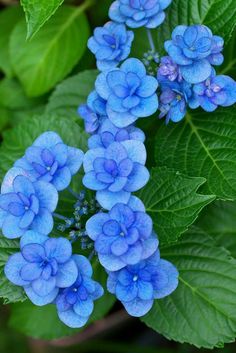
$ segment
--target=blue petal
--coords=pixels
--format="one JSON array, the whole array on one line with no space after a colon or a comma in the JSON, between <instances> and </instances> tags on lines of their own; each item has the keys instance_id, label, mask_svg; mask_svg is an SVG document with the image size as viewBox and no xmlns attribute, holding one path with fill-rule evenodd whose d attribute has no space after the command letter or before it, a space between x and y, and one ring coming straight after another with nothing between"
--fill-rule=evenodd
<instances>
[{"instance_id":1,"label":"blue petal","mask_svg":"<svg viewBox=\"0 0 236 353\"><path fill-rule=\"evenodd\" d=\"M102 231L104 223L108 221L109 219L109 215L104 213L98 213L90 218L87 222L86 225L86 230L90 238L95 241L100 234L102 234L103 231Z\"/></svg>"},{"instance_id":2,"label":"blue petal","mask_svg":"<svg viewBox=\"0 0 236 353\"><path fill-rule=\"evenodd\" d=\"M129 140L128 141L124 141L120 143L125 147L125 149L128 155L128 158L135 162L139 163L143 165L147 162L146 161L147 156L146 149L143 143L139 141Z\"/></svg>"},{"instance_id":3,"label":"blue petal","mask_svg":"<svg viewBox=\"0 0 236 353\"><path fill-rule=\"evenodd\" d=\"M138 229L140 236L144 238L144 239L149 237L150 236L152 232L153 224L151 217L147 214L143 212L136 212L135 215L135 220L132 226L133 226Z\"/></svg>"},{"instance_id":4,"label":"blue petal","mask_svg":"<svg viewBox=\"0 0 236 353\"><path fill-rule=\"evenodd\" d=\"M19 227L19 224L20 218L11 215L7 215L7 216L3 223L2 230L3 235L7 238L12 239L18 238L22 236L25 232L26 230Z\"/></svg>"},{"instance_id":5,"label":"blue petal","mask_svg":"<svg viewBox=\"0 0 236 353\"><path fill-rule=\"evenodd\" d=\"M165 47L169 55L173 60L176 64L181 65L191 65L193 64L193 60L190 59L185 56L182 51L178 46L169 43L169 41L165 42Z\"/></svg>"},{"instance_id":6,"label":"blue petal","mask_svg":"<svg viewBox=\"0 0 236 353\"><path fill-rule=\"evenodd\" d=\"M31 228L32 230L42 234L47 235L52 231L53 227L53 218L51 213L45 209L41 209L39 213L35 218L31 226Z\"/></svg>"},{"instance_id":7,"label":"blue petal","mask_svg":"<svg viewBox=\"0 0 236 353\"><path fill-rule=\"evenodd\" d=\"M33 243L32 244L28 244L21 248L22 254L25 260L28 262L34 263L35 262L40 263L45 257L45 251L43 246L39 244Z\"/></svg>"},{"instance_id":8,"label":"blue petal","mask_svg":"<svg viewBox=\"0 0 236 353\"><path fill-rule=\"evenodd\" d=\"M107 159L111 159L118 163L127 158L127 154L126 150L123 145L123 144L118 142L114 142L108 147L106 151L105 156Z\"/></svg>"},{"instance_id":9,"label":"blue petal","mask_svg":"<svg viewBox=\"0 0 236 353\"><path fill-rule=\"evenodd\" d=\"M97 201L99 202L102 207L108 210L110 210L114 205L118 203L122 203L126 204L129 200L131 194L129 193L131 192L122 191L114 193L115 192L110 192L106 190L101 190L103 191L97 191L96 196Z\"/></svg>"},{"instance_id":10,"label":"blue petal","mask_svg":"<svg viewBox=\"0 0 236 353\"><path fill-rule=\"evenodd\" d=\"M5 266L4 271L5 275L8 279L10 281L14 284L19 286L23 286L28 284L29 283L28 281L24 281L21 277L20 272L23 266L25 266L27 263L21 254L22 253L17 253L11 256L10 256Z\"/></svg>"},{"instance_id":11,"label":"blue petal","mask_svg":"<svg viewBox=\"0 0 236 353\"><path fill-rule=\"evenodd\" d=\"M139 78L143 78L146 74L146 70L144 64L139 60L135 58L128 58L121 66L121 70L122 70L127 73L131 72L137 74Z\"/></svg>"},{"instance_id":12,"label":"blue petal","mask_svg":"<svg viewBox=\"0 0 236 353\"><path fill-rule=\"evenodd\" d=\"M100 158L104 157L105 153L105 150L102 148L98 148L90 150L85 154L83 164L85 173L87 173L93 170L94 169L93 165L94 161L98 158Z\"/></svg>"},{"instance_id":13,"label":"blue petal","mask_svg":"<svg viewBox=\"0 0 236 353\"><path fill-rule=\"evenodd\" d=\"M45 248L46 255L49 259L53 259L53 258L60 264L67 262L70 258L72 254L72 247L70 241L64 238L51 238L46 241L44 246Z\"/></svg>"},{"instance_id":14,"label":"blue petal","mask_svg":"<svg viewBox=\"0 0 236 353\"><path fill-rule=\"evenodd\" d=\"M159 243L159 242L156 236L151 236L143 242L143 246L142 259L146 259L150 257L157 250Z\"/></svg>"},{"instance_id":15,"label":"blue petal","mask_svg":"<svg viewBox=\"0 0 236 353\"><path fill-rule=\"evenodd\" d=\"M97 179L96 174L94 171L90 171L92 172L87 172L83 178L83 185L92 190L105 190L103 189L107 188L108 184L102 182Z\"/></svg>"},{"instance_id":16,"label":"blue petal","mask_svg":"<svg viewBox=\"0 0 236 353\"><path fill-rule=\"evenodd\" d=\"M138 283L138 297L142 300L152 300L153 298L153 287L151 283L149 282L144 281L140 280Z\"/></svg>"},{"instance_id":17,"label":"blue petal","mask_svg":"<svg viewBox=\"0 0 236 353\"><path fill-rule=\"evenodd\" d=\"M158 99L156 94L153 94L153 95L147 98L143 98L138 106L131 109L131 113L139 118L146 117L150 116L156 112L158 108Z\"/></svg>"},{"instance_id":18,"label":"blue petal","mask_svg":"<svg viewBox=\"0 0 236 353\"><path fill-rule=\"evenodd\" d=\"M212 68L208 61L205 59L197 61L196 60L193 64L186 66L182 66L180 67L180 71L184 79L188 82L194 84L199 83L204 81L208 78L210 77Z\"/></svg>"},{"instance_id":19,"label":"blue petal","mask_svg":"<svg viewBox=\"0 0 236 353\"><path fill-rule=\"evenodd\" d=\"M107 285L107 289L110 293L115 294L117 281L117 277L119 272L112 272L106 271L108 272Z\"/></svg>"},{"instance_id":20,"label":"blue petal","mask_svg":"<svg viewBox=\"0 0 236 353\"><path fill-rule=\"evenodd\" d=\"M111 271L117 271L126 266L126 263L125 263L119 258L111 254L110 255L98 254L98 257L101 264L106 270Z\"/></svg>"},{"instance_id":21,"label":"blue petal","mask_svg":"<svg viewBox=\"0 0 236 353\"><path fill-rule=\"evenodd\" d=\"M138 292L138 288L137 287L133 281L131 281L130 285L126 286L122 285L118 282L116 286L116 292L115 292L117 297L120 301L129 302L133 300L137 297Z\"/></svg>"},{"instance_id":22,"label":"blue petal","mask_svg":"<svg viewBox=\"0 0 236 353\"><path fill-rule=\"evenodd\" d=\"M170 294L177 288L178 284L178 277L179 275L177 269L169 262L165 260L161 260L158 264L157 271L157 280L154 287L155 288L155 292L154 297L158 299L162 298ZM164 274L167 279L167 282L166 280L163 276Z\"/></svg>"},{"instance_id":23,"label":"blue petal","mask_svg":"<svg viewBox=\"0 0 236 353\"><path fill-rule=\"evenodd\" d=\"M38 306L43 306L49 304L53 302L57 296L59 290L60 289L56 288L46 296L41 296L35 293L32 287L30 286L26 286L28 287L24 287L24 289L28 297L31 301L34 304Z\"/></svg>"},{"instance_id":24,"label":"blue petal","mask_svg":"<svg viewBox=\"0 0 236 353\"><path fill-rule=\"evenodd\" d=\"M69 185L71 181L71 173L69 168L68 167L64 167L57 171L56 174L55 174L52 182L55 187L58 191L61 191L67 188Z\"/></svg>"},{"instance_id":25,"label":"blue petal","mask_svg":"<svg viewBox=\"0 0 236 353\"><path fill-rule=\"evenodd\" d=\"M136 93L140 96L144 98L146 98L154 94L156 91L158 87L158 82L155 77L151 76L147 76L143 78L141 85L138 89Z\"/></svg>"},{"instance_id":26,"label":"blue petal","mask_svg":"<svg viewBox=\"0 0 236 353\"><path fill-rule=\"evenodd\" d=\"M58 314L59 317L62 322L69 327L74 328L80 328L84 326L87 322L89 318L90 317L84 317L76 314L73 309L70 309L66 311L59 311Z\"/></svg>"},{"instance_id":27,"label":"blue petal","mask_svg":"<svg viewBox=\"0 0 236 353\"><path fill-rule=\"evenodd\" d=\"M138 242L132 246L131 245L129 249L123 256L122 254L121 259L125 264L130 265L135 265L141 261L142 257L142 247L140 243Z\"/></svg>"},{"instance_id":28,"label":"blue petal","mask_svg":"<svg viewBox=\"0 0 236 353\"><path fill-rule=\"evenodd\" d=\"M93 299L95 300L99 298L104 295L104 290L102 286L98 283L96 281L95 286L95 290L92 295Z\"/></svg>"},{"instance_id":29,"label":"blue petal","mask_svg":"<svg viewBox=\"0 0 236 353\"><path fill-rule=\"evenodd\" d=\"M23 229L29 228L29 227L32 223L35 217L35 213L31 210L29 210L24 213L24 214L21 218L19 223L19 227Z\"/></svg>"},{"instance_id":30,"label":"blue petal","mask_svg":"<svg viewBox=\"0 0 236 353\"><path fill-rule=\"evenodd\" d=\"M28 231L21 237L20 244L21 249L26 245L34 243L35 244L44 244L48 237L44 235L34 231Z\"/></svg>"},{"instance_id":31,"label":"blue petal","mask_svg":"<svg viewBox=\"0 0 236 353\"><path fill-rule=\"evenodd\" d=\"M140 189L146 185L150 177L149 170L148 172L147 168L142 165L138 163L135 163L132 172L128 177L128 181L126 184L124 189L127 191L132 192L136 191Z\"/></svg>"},{"instance_id":32,"label":"blue petal","mask_svg":"<svg viewBox=\"0 0 236 353\"><path fill-rule=\"evenodd\" d=\"M23 280L27 281L31 281L30 282L39 278L42 272L42 268L41 268L40 264L36 263L29 263L22 267L20 274Z\"/></svg>"},{"instance_id":33,"label":"blue petal","mask_svg":"<svg viewBox=\"0 0 236 353\"><path fill-rule=\"evenodd\" d=\"M58 201L58 193L55 187L52 185L48 183L41 181L37 181L39 182L34 183L34 186L37 198L39 199L40 205L41 208L45 208L52 212L56 209Z\"/></svg>"},{"instance_id":34,"label":"blue petal","mask_svg":"<svg viewBox=\"0 0 236 353\"><path fill-rule=\"evenodd\" d=\"M63 143L63 142L59 135L54 132L50 131L49 131L42 134L37 138L33 144L33 146L36 146L49 148L54 146L59 143Z\"/></svg>"},{"instance_id":35,"label":"blue petal","mask_svg":"<svg viewBox=\"0 0 236 353\"><path fill-rule=\"evenodd\" d=\"M149 312L153 305L154 300L143 300L136 298L135 300L128 302L124 302L122 303L124 306L126 310L130 315L135 317L139 317L143 316Z\"/></svg>"},{"instance_id":36,"label":"blue petal","mask_svg":"<svg viewBox=\"0 0 236 353\"><path fill-rule=\"evenodd\" d=\"M79 270L79 274L80 273L85 276L91 277L93 272L92 267L89 261L85 256L79 255L73 255L72 258L75 262Z\"/></svg>"},{"instance_id":37,"label":"blue petal","mask_svg":"<svg viewBox=\"0 0 236 353\"><path fill-rule=\"evenodd\" d=\"M78 316L86 317L90 316L92 314L94 307L93 301L90 299L88 299L84 301L76 301L78 302L74 304L73 308L76 314L80 315Z\"/></svg>"},{"instance_id":38,"label":"blue petal","mask_svg":"<svg viewBox=\"0 0 236 353\"><path fill-rule=\"evenodd\" d=\"M164 21L166 16L164 12L162 12L164 11L160 12L155 16L154 16L150 19L146 25L147 28L153 29L161 25Z\"/></svg>"},{"instance_id":39,"label":"blue petal","mask_svg":"<svg viewBox=\"0 0 236 353\"><path fill-rule=\"evenodd\" d=\"M111 109L112 108L108 106L107 109L107 114L112 123L116 126L120 128L126 127L132 124L138 119L137 116L134 115L129 112L121 113L116 112Z\"/></svg>"},{"instance_id":40,"label":"blue petal","mask_svg":"<svg viewBox=\"0 0 236 353\"><path fill-rule=\"evenodd\" d=\"M71 174L74 175L78 172L82 164L84 156L84 154L82 150L72 147L68 147L68 158L67 165L70 170Z\"/></svg>"},{"instance_id":41,"label":"blue petal","mask_svg":"<svg viewBox=\"0 0 236 353\"><path fill-rule=\"evenodd\" d=\"M97 93L105 100L107 100L109 96L112 92L107 82L106 75L105 73L101 73L97 78L95 82L95 85Z\"/></svg>"},{"instance_id":42,"label":"blue petal","mask_svg":"<svg viewBox=\"0 0 236 353\"><path fill-rule=\"evenodd\" d=\"M27 177L20 175L19 175L14 179L13 183L14 191L17 193L21 193L27 197L29 198L31 195L35 193L34 187L32 183Z\"/></svg>"},{"instance_id":43,"label":"blue petal","mask_svg":"<svg viewBox=\"0 0 236 353\"><path fill-rule=\"evenodd\" d=\"M65 288L69 287L74 284L76 280L78 275L78 270L75 261L72 259L62 265L60 265L56 276L56 286L60 288Z\"/></svg>"},{"instance_id":44,"label":"blue petal","mask_svg":"<svg viewBox=\"0 0 236 353\"><path fill-rule=\"evenodd\" d=\"M142 201L137 197L132 195L129 200L128 205L133 211L138 212L138 211L141 212L145 212L145 207Z\"/></svg>"},{"instance_id":45,"label":"blue petal","mask_svg":"<svg viewBox=\"0 0 236 353\"><path fill-rule=\"evenodd\" d=\"M38 279L33 282L32 283L32 288L36 294L42 297L47 296L52 292L53 292L56 287L56 278L54 277L50 277L49 280L43 280L42 278Z\"/></svg>"},{"instance_id":46,"label":"blue petal","mask_svg":"<svg viewBox=\"0 0 236 353\"><path fill-rule=\"evenodd\" d=\"M23 170L22 168L14 167L8 171L3 180L1 187L1 193L3 194L7 193L14 192L13 183L16 177L20 175L22 176L26 176L27 178L28 174L27 171Z\"/></svg>"},{"instance_id":47,"label":"blue petal","mask_svg":"<svg viewBox=\"0 0 236 353\"><path fill-rule=\"evenodd\" d=\"M119 1L114 1L111 6L109 10L109 16L112 20L117 22L120 23L124 23L125 21L125 17L121 14L120 9L120 5Z\"/></svg>"}]
</instances>

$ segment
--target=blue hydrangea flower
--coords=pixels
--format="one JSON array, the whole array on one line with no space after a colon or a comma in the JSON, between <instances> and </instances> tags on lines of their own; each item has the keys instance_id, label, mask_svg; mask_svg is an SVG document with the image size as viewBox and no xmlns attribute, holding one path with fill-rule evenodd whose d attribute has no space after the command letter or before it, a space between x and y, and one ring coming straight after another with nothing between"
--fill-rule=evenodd
<instances>
[{"instance_id":1,"label":"blue hydrangea flower","mask_svg":"<svg viewBox=\"0 0 236 353\"><path fill-rule=\"evenodd\" d=\"M141 61L134 58L129 58L121 65L120 69L116 69L106 72L100 74L97 79L95 85L97 93L105 100L107 101L106 111L108 117L114 125L120 128L126 127L134 123L137 119L149 116L155 113L158 107L158 100L156 92L158 85L156 78L147 75L145 67Z\"/></svg>"},{"instance_id":2,"label":"blue hydrangea flower","mask_svg":"<svg viewBox=\"0 0 236 353\"><path fill-rule=\"evenodd\" d=\"M101 264L109 271L116 271L128 265L133 265L150 256L155 252L158 246L158 242L157 238L153 232L153 226L151 218L144 212L143 207L140 209L139 205L134 206L118 203L107 213L99 213L91 217L86 224L86 229L89 237L96 242L94 246Z\"/></svg>"},{"instance_id":3,"label":"blue hydrangea flower","mask_svg":"<svg viewBox=\"0 0 236 353\"><path fill-rule=\"evenodd\" d=\"M121 129L116 127L109 119L105 119L101 126L97 134L95 134L89 138L88 143L88 145L90 149L99 148L106 148L111 144L114 142L120 142L130 140L137 140L143 142L145 141L145 136L142 130L133 126L130 126L126 128Z\"/></svg>"},{"instance_id":4,"label":"blue hydrangea flower","mask_svg":"<svg viewBox=\"0 0 236 353\"><path fill-rule=\"evenodd\" d=\"M214 36L209 28L203 25L181 26L176 27L172 34L172 40L165 41L165 48L169 55L175 63L179 65L181 74L186 81L190 83L198 83L204 81L211 75L212 65L221 65L223 61L223 56L221 53L224 43L222 37Z\"/></svg>"},{"instance_id":5,"label":"blue hydrangea flower","mask_svg":"<svg viewBox=\"0 0 236 353\"><path fill-rule=\"evenodd\" d=\"M132 28L136 28L144 26L148 28L155 28L161 24L165 20L165 15L164 11L170 4L172 0L116 0L111 6L109 12L109 17L113 20L119 23L126 23L126 25Z\"/></svg>"},{"instance_id":6,"label":"blue hydrangea flower","mask_svg":"<svg viewBox=\"0 0 236 353\"><path fill-rule=\"evenodd\" d=\"M107 287L109 292L116 295L116 296L122 303L127 311L131 316L140 317L146 314L151 309L155 299L160 299L169 295L178 287L178 271L170 262L160 259L159 251L157 251L149 258L142 261L136 265L128 266L116 272L108 272L109 276L107 282Z\"/></svg>"},{"instance_id":7,"label":"blue hydrangea flower","mask_svg":"<svg viewBox=\"0 0 236 353\"><path fill-rule=\"evenodd\" d=\"M159 118L163 118L165 115L167 124L170 120L174 122L178 122L183 119L186 114L187 106L189 105L193 109L197 108L199 105L198 101L192 89L192 85L191 85L184 81L180 82L163 81L161 84L161 88L162 92L160 96L160 113L161 111Z\"/></svg>"},{"instance_id":8,"label":"blue hydrangea flower","mask_svg":"<svg viewBox=\"0 0 236 353\"><path fill-rule=\"evenodd\" d=\"M76 280L78 273L77 267L74 260L71 258L72 254L72 248L70 242L64 238L49 238L38 233L34 232L28 232L22 237L21 244L21 251L11 256L5 266L5 275L15 285L24 287L25 292L31 301L36 305L41 306L53 302L57 295L60 288L65 288L71 286Z\"/></svg>"},{"instance_id":9,"label":"blue hydrangea flower","mask_svg":"<svg viewBox=\"0 0 236 353\"><path fill-rule=\"evenodd\" d=\"M210 112L216 110L218 106L226 107L232 105L236 103L236 82L230 77L224 75L220 75L216 76L214 69L211 76L204 82L194 85L193 89L197 97L199 104L205 111Z\"/></svg>"},{"instance_id":10,"label":"blue hydrangea flower","mask_svg":"<svg viewBox=\"0 0 236 353\"><path fill-rule=\"evenodd\" d=\"M132 192L136 191L143 187L149 180L149 173L147 169L144 165L146 160L146 152L144 144L139 141L131 140L120 142L115 142L109 145L107 149L103 148L98 148L90 150L85 154L84 161L84 167L85 175L83 179L83 184L88 188L97 191L96 197L101 206L106 209L111 209L116 203L120 202L127 203Z\"/></svg>"},{"instance_id":11,"label":"blue hydrangea flower","mask_svg":"<svg viewBox=\"0 0 236 353\"><path fill-rule=\"evenodd\" d=\"M84 120L85 130L87 133L91 134L95 133L98 129L101 123L106 115L106 101L101 98L97 93L96 91L92 91L89 95L87 100L87 104L79 106L78 111L79 114L82 118Z\"/></svg>"},{"instance_id":12,"label":"blue hydrangea flower","mask_svg":"<svg viewBox=\"0 0 236 353\"><path fill-rule=\"evenodd\" d=\"M171 81L176 81L181 82L182 80L182 76L179 69L179 66L173 62L173 60L168 56L164 56L166 57L162 57L161 60L160 66L158 70L158 77L157 75L158 81L168 80Z\"/></svg>"},{"instance_id":13,"label":"blue hydrangea flower","mask_svg":"<svg viewBox=\"0 0 236 353\"><path fill-rule=\"evenodd\" d=\"M94 32L94 36L89 39L88 44L89 49L94 53L97 60L97 65L98 69L102 71L111 69L117 66L120 62L124 60L129 56L131 48L131 44L134 38L134 35L132 31L127 31L125 25L112 22L108 22L104 27L100 27L96 28Z\"/></svg>"},{"instance_id":14,"label":"blue hydrangea flower","mask_svg":"<svg viewBox=\"0 0 236 353\"><path fill-rule=\"evenodd\" d=\"M83 152L76 148L65 145L59 135L54 132L45 132L37 138L31 147L26 150L24 157L15 162L15 166L25 170L32 181L39 180L52 183L59 192L69 186L72 176L77 173L82 164L83 158Z\"/></svg>"},{"instance_id":15,"label":"blue hydrangea flower","mask_svg":"<svg viewBox=\"0 0 236 353\"><path fill-rule=\"evenodd\" d=\"M59 294L56 300L57 309L60 320L68 326L72 328L80 328L86 324L94 308L94 301L102 296L104 292L100 284L91 279L92 273L92 268L90 262L83 256L79 255L75 255L71 257L76 264L78 272L78 276L74 284L68 288L60 290Z\"/></svg>"},{"instance_id":16,"label":"blue hydrangea flower","mask_svg":"<svg viewBox=\"0 0 236 353\"><path fill-rule=\"evenodd\" d=\"M46 235L52 231L53 225L53 220L52 213L56 208L58 201L58 193L54 186L43 181L31 182L28 177L25 176L25 172L19 168L12 168L6 175L2 183L0 199L0 225L3 235L8 238L17 238L22 236L28 230L34 230L42 233Z\"/></svg>"}]
</instances>

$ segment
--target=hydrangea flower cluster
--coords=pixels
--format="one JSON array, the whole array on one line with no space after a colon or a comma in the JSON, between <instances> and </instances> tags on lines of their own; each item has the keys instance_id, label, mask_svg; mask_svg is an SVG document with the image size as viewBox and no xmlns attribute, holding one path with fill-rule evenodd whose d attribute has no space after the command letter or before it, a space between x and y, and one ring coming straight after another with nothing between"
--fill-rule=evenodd
<instances>
[{"instance_id":1,"label":"hydrangea flower cluster","mask_svg":"<svg viewBox=\"0 0 236 353\"><path fill-rule=\"evenodd\" d=\"M223 38L212 34L211 30L207 27L203 25L184 26L176 26L172 34L172 39L165 42L165 48L169 56L162 57L157 76L159 83L161 92L160 97L160 118L165 117L167 124L169 121L178 122L183 119L186 114L187 108L195 109L200 107L209 113L216 110L218 106L226 107L235 104L236 100L236 82L230 77L223 75L217 75L213 66L218 66L222 64L224 59L222 52L224 43Z\"/></svg>"},{"instance_id":2,"label":"hydrangea flower cluster","mask_svg":"<svg viewBox=\"0 0 236 353\"><path fill-rule=\"evenodd\" d=\"M98 75L95 85L95 90L89 95L87 105L79 106L79 113L85 121L85 130L92 135L88 141L89 151L85 154L83 163L85 174L83 181L84 186L96 192L96 199L105 211L92 216L86 223L86 230L89 237L94 243L94 247L101 265L105 268L108 274L108 291L116 295L131 315L138 316L143 316L151 309L154 299L163 297L171 293L178 286L178 272L172 264L160 259L158 248L158 239L153 229L153 222L147 213L141 200L131 194L141 188L149 181L149 173L145 165L146 161L145 136L143 132L134 125L137 119L147 117L155 113L158 108L158 99L157 95L158 81L154 76L148 74L144 64L136 58L127 58L131 44L128 38L132 32L126 31L124 23L133 28L144 26L148 28L154 28L163 22L165 16L163 11L172 1L120 0L113 3L110 9L110 18L114 21L108 23L102 28L95 29L94 36L88 41L88 47L96 55L98 69L102 72ZM152 55L155 62L159 62L159 57Z\"/></svg>"},{"instance_id":3,"label":"hydrangea flower cluster","mask_svg":"<svg viewBox=\"0 0 236 353\"><path fill-rule=\"evenodd\" d=\"M71 181L72 176L77 173L82 164L84 154L81 150L65 145L60 137L55 132L46 132L36 139L32 146L27 149L24 156L15 162L14 167L9 170L4 179L1 187L0 204L0 225L4 236L8 238L20 238L20 251L10 256L5 266L5 275L15 285L22 286L29 299L36 305L40 306L55 303L58 311L58 315L62 322L71 327L83 327L88 320L93 310L93 301L97 299L103 295L103 289L100 284L92 280L92 267L90 263L83 255L72 255L72 242L63 237L58 238L49 236L53 229L54 223L54 217L59 217L55 212L58 201L58 192L67 188ZM79 194L76 204L76 219L87 212ZM80 201L83 208L79 207ZM82 231L78 231L78 237Z\"/></svg>"}]
</instances>

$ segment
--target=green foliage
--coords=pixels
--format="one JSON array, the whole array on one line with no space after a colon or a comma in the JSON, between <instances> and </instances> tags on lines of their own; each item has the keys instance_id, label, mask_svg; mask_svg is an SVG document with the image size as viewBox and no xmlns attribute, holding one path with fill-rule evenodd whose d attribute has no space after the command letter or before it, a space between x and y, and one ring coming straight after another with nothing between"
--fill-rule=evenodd
<instances>
[{"instance_id":1,"label":"green foliage","mask_svg":"<svg viewBox=\"0 0 236 353\"><path fill-rule=\"evenodd\" d=\"M162 248L162 257L172 261L177 267L180 273L179 280L179 286L175 292L168 297L160 300L156 300L153 308L142 320L150 327L169 338L182 343L186 342L199 347L211 348L216 347L222 347L224 343L234 342L236 333L236 308L235 304L236 288L236 260L230 257L229 253L225 249L213 245L213 241L207 234L200 231L198 229L192 228L181 241L176 244Z\"/></svg>"},{"instance_id":2,"label":"green foliage","mask_svg":"<svg viewBox=\"0 0 236 353\"><path fill-rule=\"evenodd\" d=\"M210 114L202 111L190 111L183 121L175 125L172 123L167 126L162 124L156 135L155 153L157 165L161 166L164 165L191 176L205 177L207 181L203 188L203 192L217 195L218 199L233 200L236 198L236 144L235 135L236 131L235 108L224 108Z\"/></svg>"},{"instance_id":3,"label":"green foliage","mask_svg":"<svg viewBox=\"0 0 236 353\"><path fill-rule=\"evenodd\" d=\"M75 334L77 332L82 331L82 329L72 329L63 324L58 318L55 305L49 305L42 307L38 307L27 301L25 303L15 304L12 307L12 314L9 322L9 326L28 336L43 339L54 339ZM111 308L114 304L115 298L110 295L106 292L100 299L94 302L95 307L92 315L87 325L88 325L97 320L102 318ZM106 272L95 262L93 267L94 269L94 278L98 280L103 286L105 289L106 277Z\"/></svg>"},{"instance_id":4,"label":"green foliage","mask_svg":"<svg viewBox=\"0 0 236 353\"><path fill-rule=\"evenodd\" d=\"M140 199L144 202L147 211L152 218L155 230L157 233L161 243L161 245L168 243L177 241L180 235L186 231L191 224L195 221L203 207L214 200L214 195L201 195L197 193L198 188L207 180L203 178L195 178L186 176L174 171L163 168L153 168L152 171L150 180L146 187L141 190L138 195Z\"/></svg>"},{"instance_id":5,"label":"green foliage","mask_svg":"<svg viewBox=\"0 0 236 353\"><path fill-rule=\"evenodd\" d=\"M21 0L21 5L23 6L25 13L27 25L27 39L32 38L39 30L50 17L55 13L58 8L64 1L65 0L54 0L50 1L46 0Z\"/></svg>"},{"instance_id":6,"label":"green foliage","mask_svg":"<svg viewBox=\"0 0 236 353\"><path fill-rule=\"evenodd\" d=\"M46 108L46 112L56 114L60 116L66 116L66 117L78 119L78 106L83 103L86 103L88 94L94 89L94 83L97 76L98 72L97 70L88 70L80 73L65 80L57 86L55 90L50 97L49 102Z\"/></svg>"},{"instance_id":7,"label":"green foliage","mask_svg":"<svg viewBox=\"0 0 236 353\"><path fill-rule=\"evenodd\" d=\"M79 126L72 120L67 118L47 115L40 116L37 116L24 119L23 122L19 124L14 128L4 133L4 139L0 151L0 158L1 162L0 171L1 180L9 168L11 168L16 160L24 155L25 149L30 146L37 137L43 132L52 130L58 133L62 138L65 143L86 150L87 142L87 136Z\"/></svg>"},{"instance_id":8,"label":"green foliage","mask_svg":"<svg viewBox=\"0 0 236 353\"><path fill-rule=\"evenodd\" d=\"M25 295L23 290L21 287L17 287L10 283L6 278L4 274L4 268L5 264L7 261L9 256L17 252L19 248L19 244L17 241L9 240L0 235L0 298L3 298L5 304L10 303L21 301L21 302L25 300Z\"/></svg>"},{"instance_id":9,"label":"green foliage","mask_svg":"<svg viewBox=\"0 0 236 353\"><path fill-rule=\"evenodd\" d=\"M23 17L23 12L19 6L15 6L7 8L0 12L0 29L1 27L0 36L0 70L2 71L9 77L13 75L12 64L11 66L9 51L9 41L12 31L13 28L18 21L19 20Z\"/></svg>"},{"instance_id":10,"label":"green foliage","mask_svg":"<svg viewBox=\"0 0 236 353\"><path fill-rule=\"evenodd\" d=\"M25 41L26 28L24 19L15 28L12 34L10 44L10 51L12 64L16 74L23 86L28 96L39 96L49 91L54 85L65 77L72 69L82 56L85 50L87 41L89 34L89 29L87 19L83 13L84 7L67 7L65 6L60 8L41 30L35 38L28 42Z\"/></svg>"}]
</instances>

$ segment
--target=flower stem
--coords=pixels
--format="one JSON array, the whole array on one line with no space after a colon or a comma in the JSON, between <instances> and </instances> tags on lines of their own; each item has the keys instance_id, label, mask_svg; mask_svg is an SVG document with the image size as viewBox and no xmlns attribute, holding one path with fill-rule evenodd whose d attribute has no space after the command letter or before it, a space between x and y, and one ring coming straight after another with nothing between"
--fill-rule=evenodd
<instances>
[{"instance_id":1,"label":"flower stem","mask_svg":"<svg viewBox=\"0 0 236 353\"><path fill-rule=\"evenodd\" d=\"M73 196L77 199L79 199L79 195L75 192L69 187L67 189L71 194Z\"/></svg>"},{"instance_id":2,"label":"flower stem","mask_svg":"<svg viewBox=\"0 0 236 353\"><path fill-rule=\"evenodd\" d=\"M146 29L149 42L150 46L152 51L155 52L156 50L152 35L151 31L150 29Z\"/></svg>"},{"instance_id":3,"label":"flower stem","mask_svg":"<svg viewBox=\"0 0 236 353\"><path fill-rule=\"evenodd\" d=\"M54 212L53 215L54 217L59 219L65 221L68 219L62 215L59 214Z\"/></svg>"}]
</instances>

